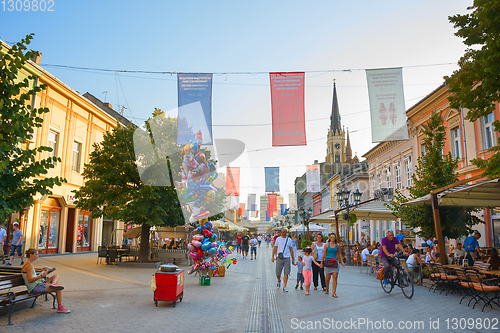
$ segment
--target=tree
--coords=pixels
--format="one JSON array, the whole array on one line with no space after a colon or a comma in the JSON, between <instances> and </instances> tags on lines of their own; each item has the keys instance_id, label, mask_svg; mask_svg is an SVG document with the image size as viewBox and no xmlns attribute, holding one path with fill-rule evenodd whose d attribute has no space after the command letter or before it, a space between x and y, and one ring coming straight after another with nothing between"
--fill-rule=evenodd
<instances>
[{"instance_id":1,"label":"tree","mask_svg":"<svg viewBox=\"0 0 500 333\"><path fill-rule=\"evenodd\" d=\"M445 80L450 90L454 95L449 97L451 107L457 109L463 107L469 109L466 118L472 122L494 111L500 100L500 20L500 0L474 0L473 6L467 8L473 12L465 15L455 15L449 17L450 22L458 29L455 35L464 39L464 44L468 46L465 53L458 62L459 68L449 77L445 75ZM500 177L500 140L489 150L496 153L488 160L476 159L471 161L480 168L485 168L484 175L493 178ZM500 122L498 118L493 124L495 132L500 132Z\"/></svg>"},{"instance_id":2,"label":"tree","mask_svg":"<svg viewBox=\"0 0 500 333\"><path fill-rule=\"evenodd\" d=\"M36 55L36 51L28 51L26 45L30 44L34 34L30 34L10 48L0 45L0 199L0 222L4 222L13 214L17 213L34 204L34 196L38 193L43 195L51 194L51 188L55 185L60 185L64 179L57 177L38 177L46 174L60 159L56 157L49 157L37 160L36 155L53 151L50 147L42 146L29 149L29 143L33 138L34 128L40 128L43 122L42 115L50 111L46 108L33 108L33 99L45 86L35 86L36 76L27 71L26 67L28 60Z\"/></svg>"},{"instance_id":3,"label":"tree","mask_svg":"<svg viewBox=\"0 0 500 333\"><path fill-rule=\"evenodd\" d=\"M455 170L459 162L453 159L450 152L446 156L442 154L446 134L446 130L440 113L433 112L426 125L423 142L426 149L426 154L419 157L415 173L412 177L414 185L409 188L410 196L406 198L400 191L396 191L396 195L391 203L387 204L407 227L420 228L418 235L425 238L436 237L432 210L430 206L403 206L402 204L414 199L427 195L433 190L458 181L458 176ZM472 226L483 222L476 216L472 215L475 209L459 207L439 207L443 237L455 239L468 234L472 232Z\"/></svg>"}]
</instances>

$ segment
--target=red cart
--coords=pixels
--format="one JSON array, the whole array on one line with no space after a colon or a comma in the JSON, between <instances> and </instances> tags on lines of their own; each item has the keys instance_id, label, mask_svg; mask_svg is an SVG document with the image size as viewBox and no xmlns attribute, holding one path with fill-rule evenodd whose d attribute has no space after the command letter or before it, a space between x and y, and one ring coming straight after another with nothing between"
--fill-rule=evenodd
<instances>
[{"instance_id":1,"label":"red cart","mask_svg":"<svg viewBox=\"0 0 500 333\"><path fill-rule=\"evenodd\" d=\"M177 306L176 305L176 301L182 302L183 295L184 277L184 270L178 269L173 272L156 272L155 275L156 288L154 292L154 298L155 306L158 306L158 301L169 301L173 302L173 307Z\"/></svg>"}]
</instances>

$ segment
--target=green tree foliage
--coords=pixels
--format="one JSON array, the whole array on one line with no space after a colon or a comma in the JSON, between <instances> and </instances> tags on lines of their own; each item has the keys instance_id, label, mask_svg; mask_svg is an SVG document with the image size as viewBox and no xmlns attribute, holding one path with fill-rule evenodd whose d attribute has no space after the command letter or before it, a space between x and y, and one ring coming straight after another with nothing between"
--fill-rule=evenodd
<instances>
[{"instance_id":1,"label":"green tree foliage","mask_svg":"<svg viewBox=\"0 0 500 333\"><path fill-rule=\"evenodd\" d=\"M469 7L471 13L464 15L456 15L449 17L450 22L458 29L455 35L464 39L464 43L468 47L458 63L460 68L449 77L444 78L454 96L449 97L451 107L458 109L462 107L469 109L465 118L471 121L475 121L481 117L494 111L500 97L500 0L474 0L473 6ZM488 160L474 159L473 163L480 168L485 168L484 175L493 178L500 177L500 141L489 150L496 153ZM500 132L500 122L498 118L493 124L496 132Z\"/></svg>"},{"instance_id":2,"label":"green tree foliage","mask_svg":"<svg viewBox=\"0 0 500 333\"><path fill-rule=\"evenodd\" d=\"M33 100L37 92L41 91L46 86L36 86L36 76L28 73L26 69L26 62L35 56L37 52L26 50L34 35L29 36L9 48L0 45L1 49L0 54L0 222L4 221L11 215L20 211L34 203L33 197L38 193L43 195L51 194L51 188L55 185L60 185L64 179L57 177L48 177L44 176L61 159L54 157L49 157L37 160L36 154L45 154L52 151L52 148L43 146L30 149L22 145L33 140L34 128L40 128L43 122L42 115L50 111L46 108L33 108Z\"/></svg>"},{"instance_id":3,"label":"green tree foliage","mask_svg":"<svg viewBox=\"0 0 500 333\"><path fill-rule=\"evenodd\" d=\"M427 195L433 190L458 181L458 176L455 170L459 162L453 159L450 153L443 156L442 152L444 145L446 130L440 113L433 112L426 125L423 142L426 149L426 154L419 157L415 173L412 177L414 185L409 188L410 196L406 198L400 191L396 191L393 201L386 205L399 217L405 225L411 228L421 228L417 235L427 238L436 236L432 210L430 206L402 206L402 204L414 199ZM476 210L459 207L439 207L443 237L454 239L471 233L472 226L483 222L471 213Z\"/></svg>"}]
</instances>

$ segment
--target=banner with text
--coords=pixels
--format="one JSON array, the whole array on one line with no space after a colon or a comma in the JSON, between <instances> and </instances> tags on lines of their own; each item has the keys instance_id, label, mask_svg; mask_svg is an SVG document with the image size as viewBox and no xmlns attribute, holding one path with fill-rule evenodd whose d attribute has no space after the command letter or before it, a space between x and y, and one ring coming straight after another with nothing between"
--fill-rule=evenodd
<instances>
[{"instance_id":1,"label":"banner with text","mask_svg":"<svg viewBox=\"0 0 500 333\"><path fill-rule=\"evenodd\" d=\"M295 211L297 210L296 199L296 194L294 193L289 193L289 210L291 211Z\"/></svg>"},{"instance_id":2,"label":"banner with text","mask_svg":"<svg viewBox=\"0 0 500 333\"><path fill-rule=\"evenodd\" d=\"M272 108L272 146L291 146L306 145L305 116L305 95L304 91L305 79L305 73L301 72L289 72L287 73L270 73L271 98Z\"/></svg>"},{"instance_id":3,"label":"banner with text","mask_svg":"<svg viewBox=\"0 0 500 333\"><path fill-rule=\"evenodd\" d=\"M230 198L231 198L230 205L230 209L233 210L238 210L239 208L239 196L235 196L231 195Z\"/></svg>"},{"instance_id":4,"label":"banner with text","mask_svg":"<svg viewBox=\"0 0 500 333\"><path fill-rule=\"evenodd\" d=\"M177 145L185 145L190 143L190 140L195 138L195 133L201 130L201 135L202 143L208 145L213 144L212 133L212 80L213 74L202 74L204 73L195 74L177 73L178 85L178 124Z\"/></svg>"},{"instance_id":5,"label":"banner with text","mask_svg":"<svg viewBox=\"0 0 500 333\"><path fill-rule=\"evenodd\" d=\"M268 203L269 201L268 208L269 206L268 211L270 211L272 213L276 211L277 211L277 194L269 194L268 197Z\"/></svg>"},{"instance_id":6,"label":"banner with text","mask_svg":"<svg viewBox=\"0 0 500 333\"><path fill-rule=\"evenodd\" d=\"M239 206L238 214L239 216L243 216L245 213L245 203L240 203Z\"/></svg>"},{"instance_id":7,"label":"banner with text","mask_svg":"<svg viewBox=\"0 0 500 333\"><path fill-rule=\"evenodd\" d=\"M319 192L320 190L320 173L319 164L314 164L316 165L307 165L306 168L306 176L307 192Z\"/></svg>"},{"instance_id":8,"label":"banner with text","mask_svg":"<svg viewBox=\"0 0 500 333\"><path fill-rule=\"evenodd\" d=\"M226 181L226 194L230 194L235 196L239 196L240 188L240 168L238 167L226 167L226 174L227 172Z\"/></svg>"},{"instance_id":9,"label":"banner with text","mask_svg":"<svg viewBox=\"0 0 500 333\"><path fill-rule=\"evenodd\" d=\"M378 142L398 140L409 140L406 119L406 113L402 75L402 68L390 68L388 69L376 69L366 70L366 74L368 87L370 106L372 134L372 142Z\"/></svg>"},{"instance_id":10,"label":"banner with text","mask_svg":"<svg viewBox=\"0 0 500 333\"><path fill-rule=\"evenodd\" d=\"M279 167L265 167L265 191L268 192L279 192Z\"/></svg>"},{"instance_id":11,"label":"banner with text","mask_svg":"<svg viewBox=\"0 0 500 333\"><path fill-rule=\"evenodd\" d=\"M257 210L256 209L256 194L248 194L248 203L247 201L248 206L248 210L253 211Z\"/></svg>"}]
</instances>

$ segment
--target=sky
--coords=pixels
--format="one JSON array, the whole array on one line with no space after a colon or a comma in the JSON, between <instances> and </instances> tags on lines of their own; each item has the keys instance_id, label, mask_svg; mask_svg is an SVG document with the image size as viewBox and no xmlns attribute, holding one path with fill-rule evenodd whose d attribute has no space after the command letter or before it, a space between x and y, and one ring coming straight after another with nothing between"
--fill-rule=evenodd
<instances>
[{"instance_id":1,"label":"sky","mask_svg":"<svg viewBox=\"0 0 500 333\"><path fill-rule=\"evenodd\" d=\"M306 165L325 161L326 139L330 121L333 78L336 82L342 125L349 130L353 153L360 157L372 148L368 96L365 69L403 67L405 103L408 109L444 82L442 78L457 69L456 64L465 49L461 39L456 36L447 16L466 13L473 0L407 1L250 1L141 1L53 0L52 11L10 11L0 3L0 39L12 44L30 33L36 34L30 48L42 52L41 66L81 94L89 92L101 100L111 103L116 111L123 107L124 116L139 125L151 116L155 108L160 108L171 116L177 116L177 83L175 74L115 73L114 70L129 70L214 73L212 98L213 138L239 140L245 144L245 152L229 165L241 168L241 202L246 202L248 193L264 194L264 167L280 166L280 193L285 197L294 191L294 179L304 173ZM306 71L305 105L307 146L272 148L271 143L271 104L268 72ZM61 68L53 65L106 69L110 72ZM230 148L217 154L233 154Z\"/></svg>"}]
</instances>

